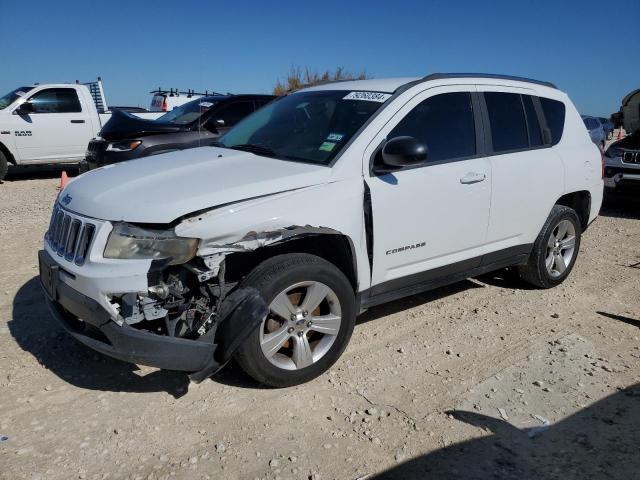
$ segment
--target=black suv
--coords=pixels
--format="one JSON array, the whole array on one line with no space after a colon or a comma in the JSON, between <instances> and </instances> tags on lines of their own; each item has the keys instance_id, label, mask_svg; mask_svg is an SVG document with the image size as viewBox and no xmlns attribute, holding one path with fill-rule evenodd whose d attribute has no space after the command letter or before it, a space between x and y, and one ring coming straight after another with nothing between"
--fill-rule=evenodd
<instances>
[{"instance_id":1,"label":"black suv","mask_svg":"<svg viewBox=\"0 0 640 480\"><path fill-rule=\"evenodd\" d=\"M218 138L241 120L275 98L269 95L216 95L202 97L175 108L155 120L147 120L120 110L114 110L112 116L99 133L98 137L90 141L85 158L80 165L80 171L83 172L106 165L151 155L213 144Z\"/></svg>"}]
</instances>

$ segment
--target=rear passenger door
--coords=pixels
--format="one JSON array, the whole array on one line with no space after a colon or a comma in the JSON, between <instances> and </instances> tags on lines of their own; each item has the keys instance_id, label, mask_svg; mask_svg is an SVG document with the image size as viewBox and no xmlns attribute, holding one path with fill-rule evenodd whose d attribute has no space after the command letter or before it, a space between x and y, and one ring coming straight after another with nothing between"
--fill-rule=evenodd
<instances>
[{"instance_id":1,"label":"rear passenger door","mask_svg":"<svg viewBox=\"0 0 640 480\"><path fill-rule=\"evenodd\" d=\"M370 191L373 233L373 262L371 294L375 296L398 290L405 290L477 267L480 261L486 236L490 204L491 172L488 158L482 156L480 124L476 122L478 104L473 85L432 88L418 94L402 107L376 137L365 151L365 164L375 163L385 141L400 136L410 136L420 140L428 147L428 158L424 166L399 169L390 173L376 173L371 169L364 174Z\"/></svg>"},{"instance_id":2,"label":"rear passenger door","mask_svg":"<svg viewBox=\"0 0 640 480\"><path fill-rule=\"evenodd\" d=\"M552 138L550 127L544 116L540 99L529 90L504 87L478 86L483 104L485 129L485 139L490 157L492 176L491 208L487 240L487 251L492 253L484 261L499 261L528 251L530 245L534 242L552 207L564 190L564 165L552 145L556 139ZM557 119L553 118L548 121L557 123Z\"/></svg>"}]
</instances>

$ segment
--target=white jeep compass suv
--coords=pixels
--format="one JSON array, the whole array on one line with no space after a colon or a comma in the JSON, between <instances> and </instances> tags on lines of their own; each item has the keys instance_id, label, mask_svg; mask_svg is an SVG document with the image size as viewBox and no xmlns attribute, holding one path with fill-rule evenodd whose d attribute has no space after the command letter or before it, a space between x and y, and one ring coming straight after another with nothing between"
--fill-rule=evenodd
<instances>
[{"instance_id":1,"label":"white jeep compass suv","mask_svg":"<svg viewBox=\"0 0 640 480\"><path fill-rule=\"evenodd\" d=\"M197 148L109 166L81 175L59 194L40 256L41 279L51 310L73 336L97 351L132 362L188 372L196 382L208 377L233 357L255 380L271 386L288 386L307 381L327 370L342 354L351 336L357 314L369 307L506 266L517 266L523 278L540 289L556 286L568 276L578 256L581 234L595 218L602 202L601 156L567 95L548 83L506 76L466 74L437 74L422 78L398 78L327 83L284 96L248 117L220 139L218 146Z\"/></svg>"}]
</instances>

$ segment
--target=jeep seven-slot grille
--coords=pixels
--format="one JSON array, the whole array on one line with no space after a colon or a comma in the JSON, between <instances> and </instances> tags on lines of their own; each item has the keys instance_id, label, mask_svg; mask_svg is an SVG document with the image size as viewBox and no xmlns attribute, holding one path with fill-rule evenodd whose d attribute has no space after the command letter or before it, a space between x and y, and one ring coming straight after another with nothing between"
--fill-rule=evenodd
<instances>
[{"instance_id":1,"label":"jeep seven-slot grille","mask_svg":"<svg viewBox=\"0 0 640 480\"><path fill-rule=\"evenodd\" d=\"M81 265L85 262L96 228L94 224L79 219L67 213L63 209L56 205L53 210L50 225L45 237L46 240L51 247L59 256L63 257L68 261Z\"/></svg>"}]
</instances>

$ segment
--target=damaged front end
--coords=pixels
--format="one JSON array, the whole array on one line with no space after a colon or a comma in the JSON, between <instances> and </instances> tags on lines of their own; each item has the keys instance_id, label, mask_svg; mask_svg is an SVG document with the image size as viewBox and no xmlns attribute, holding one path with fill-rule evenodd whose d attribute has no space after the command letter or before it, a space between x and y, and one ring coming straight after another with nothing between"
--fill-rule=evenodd
<instances>
[{"instance_id":1,"label":"damaged front end","mask_svg":"<svg viewBox=\"0 0 640 480\"><path fill-rule=\"evenodd\" d=\"M153 260L147 277L149 286L147 294L131 293L111 297L111 302L118 314L117 323L138 330L169 338L197 342L206 342L214 346L213 353L207 364L197 372L190 375L193 380L199 381L209 376L227 363L242 341L257 327L269 311L257 290L249 287L240 287L239 283L247 269L232 268L233 272L227 271L227 262L266 247L282 245L290 239L339 233L329 228L306 226L291 226L258 233L252 230L231 243L212 240L200 240L198 250L198 256L193 255L186 263L175 264L174 257ZM164 248L156 245L154 251Z\"/></svg>"},{"instance_id":2,"label":"damaged front end","mask_svg":"<svg viewBox=\"0 0 640 480\"><path fill-rule=\"evenodd\" d=\"M148 274L149 286L147 294L127 293L121 296L113 296L111 302L119 313L117 321L123 327L181 342L190 341L199 347L204 343L210 346L210 353L196 372L190 373L190 378L198 382L204 380L224 366L244 339L257 327L268 311L266 306L258 291L252 288L237 288L237 282L226 284L224 261L213 270L196 266L202 260L197 258L183 265L168 265L166 260L155 260ZM167 348L166 342L161 348Z\"/></svg>"}]
</instances>

